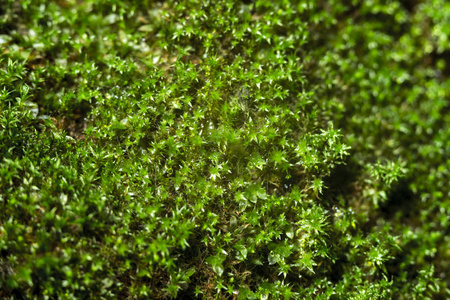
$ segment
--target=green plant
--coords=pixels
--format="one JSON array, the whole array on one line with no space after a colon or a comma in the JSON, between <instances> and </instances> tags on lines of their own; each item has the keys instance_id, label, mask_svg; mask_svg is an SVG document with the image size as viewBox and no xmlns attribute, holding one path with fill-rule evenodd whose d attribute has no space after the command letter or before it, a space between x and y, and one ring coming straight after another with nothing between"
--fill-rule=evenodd
<instances>
[{"instance_id":1,"label":"green plant","mask_svg":"<svg viewBox=\"0 0 450 300\"><path fill-rule=\"evenodd\" d=\"M234 1L138 1L6 0L0 4L0 297L15 299L26 298L159 299L170 298L291 299L438 299L448 297L449 241L446 234L449 221L449 104L447 5L443 0L414 2L394 1Z\"/></svg>"}]
</instances>

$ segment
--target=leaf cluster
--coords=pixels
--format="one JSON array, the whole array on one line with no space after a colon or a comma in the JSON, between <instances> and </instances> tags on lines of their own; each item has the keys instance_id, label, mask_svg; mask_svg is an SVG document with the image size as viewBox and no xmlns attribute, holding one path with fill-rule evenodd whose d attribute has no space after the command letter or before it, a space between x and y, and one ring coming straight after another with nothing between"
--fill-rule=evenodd
<instances>
[{"instance_id":1,"label":"leaf cluster","mask_svg":"<svg viewBox=\"0 0 450 300\"><path fill-rule=\"evenodd\" d=\"M225 299L429 299L449 296L445 275L449 269L448 237L449 193L449 73L448 5L444 0L420 1L409 6L400 1L231 1L145 1L6 0L0 3L0 298L121 299L211 298Z\"/></svg>"}]
</instances>

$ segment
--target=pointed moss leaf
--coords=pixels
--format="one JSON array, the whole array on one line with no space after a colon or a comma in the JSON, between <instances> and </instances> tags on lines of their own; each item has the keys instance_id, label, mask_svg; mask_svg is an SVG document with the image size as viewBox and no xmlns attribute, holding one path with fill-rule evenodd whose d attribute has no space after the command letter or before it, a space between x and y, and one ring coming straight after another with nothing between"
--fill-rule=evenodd
<instances>
[{"instance_id":1,"label":"pointed moss leaf","mask_svg":"<svg viewBox=\"0 0 450 300\"><path fill-rule=\"evenodd\" d=\"M221 276L224 270L224 268L222 264L226 257L225 255L217 254L218 255L211 256L206 259L206 262L212 266L214 272L218 275Z\"/></svg>"},{"instance_id":2,"label":"pointed moss leaf","mask_svg":"<svg viewBox=\"0 0 450 300\"><path fill-rule=\"evenodd\" d=\"M233 247L238 250L238 253L236 257L237 259L242 261L246 259L247 257L248 252L246 247L243 245L237 245Z\"/></svg>"}]
</instances>

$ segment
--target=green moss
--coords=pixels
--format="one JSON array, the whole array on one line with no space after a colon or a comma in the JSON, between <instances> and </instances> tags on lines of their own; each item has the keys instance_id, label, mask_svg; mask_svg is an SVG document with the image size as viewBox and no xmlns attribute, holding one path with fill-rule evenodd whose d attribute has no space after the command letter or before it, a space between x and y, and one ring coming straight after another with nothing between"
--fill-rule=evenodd
<instances>
[{"instance_id":1,"label":"green moss","mask_svg":"<svg viewBox=\"0 0 450 300\"><path fill-rule=\"evenodd\" d=\"M448 297L449 243L448 237L450 148L448 41L448 10L445 1L329 1L227 1L217 2L179 1L6 1L0 4L0 297L15 299L26 298L159 299L172 298L289 299L443 299Z\"/></svg>"}]
</instances>

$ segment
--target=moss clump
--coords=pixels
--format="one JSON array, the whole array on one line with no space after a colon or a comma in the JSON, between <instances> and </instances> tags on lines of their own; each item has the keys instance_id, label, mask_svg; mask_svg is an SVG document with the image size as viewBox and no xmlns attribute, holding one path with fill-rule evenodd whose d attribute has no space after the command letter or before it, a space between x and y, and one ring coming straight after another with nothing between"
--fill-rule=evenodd
<instances>
[{"instance_id":1,"label":"moss clump","mask_svg":"<svg viewBox=\"0 0 450 300\"><path fill-rule=\"evenodd\" d=\"M167 298L272 299L443 299L448 297L449 241L448 234L450 202L448 182L450 166L449 85L449 5L444 1L319 1L183 1L146 1L4 0L0 4L0 297L12 299L30 298L95 299L163 299Z\"/></svg>"}]
</instances>

